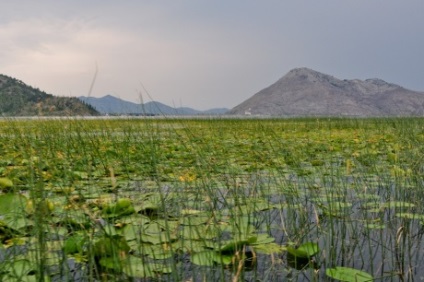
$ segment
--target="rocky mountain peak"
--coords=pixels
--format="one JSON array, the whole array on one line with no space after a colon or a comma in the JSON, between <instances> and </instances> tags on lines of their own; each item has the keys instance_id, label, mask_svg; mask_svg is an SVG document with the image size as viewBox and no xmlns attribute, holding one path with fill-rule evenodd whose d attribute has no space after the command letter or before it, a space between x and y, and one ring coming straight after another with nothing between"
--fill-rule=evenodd
<instances>
[{"instance_id":1,"label":"rocky mountain peak","mask_svg":"<svg viewBox=\"0 0 424 282\"><path fill-rule=\"evenodd\" d=\"M277 82L255 94L244 102L233 108L229 113L238 114L266 115L275 116L359 116L363 117L374 116L415 116L424 111L424 92L411 91L397 85L389 83L377 78L362 80L357 79L351 80L341 79L306 68L297 68L290 71Z\"/></svg>"},{"instance_id":2,"label":"rocky mountain peak","mask_svg":"<svg viewBox=\"0 0 424 282\"><path fill-rule=\"evenodd\" d=\"M311 82L319 82L326 83L330 82L335 83L340 83L340 80L335 78L335 77L322 73L308 68L302 67L304 68L296 68L288 72L282 79L294 81Z\"/></svg>"}]
</instances>

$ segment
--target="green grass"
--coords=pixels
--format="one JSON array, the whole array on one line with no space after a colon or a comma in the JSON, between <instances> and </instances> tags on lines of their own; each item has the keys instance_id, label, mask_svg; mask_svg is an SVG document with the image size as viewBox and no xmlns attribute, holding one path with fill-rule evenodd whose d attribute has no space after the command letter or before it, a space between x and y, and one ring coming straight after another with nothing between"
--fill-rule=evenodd
<instances>
[{"instance_id":1,"label":"green grass","mask_svg":"<svg viewBox=\"0 0 424 282\"><path fill-rule=\"evenodd\" d=\"M320 281L331 278L352 280L372 278L388 281L417 280L424 276L423 241L424 208L421 202L424 197L424 120L416 118L406 119L265 119L261 120L211 119L119 119L85 120L68 118L57 120L21 120L7 119L0 122L0 281L126 281L133 278L157 281L284 281Z\"/></svg>"}]
</instances>

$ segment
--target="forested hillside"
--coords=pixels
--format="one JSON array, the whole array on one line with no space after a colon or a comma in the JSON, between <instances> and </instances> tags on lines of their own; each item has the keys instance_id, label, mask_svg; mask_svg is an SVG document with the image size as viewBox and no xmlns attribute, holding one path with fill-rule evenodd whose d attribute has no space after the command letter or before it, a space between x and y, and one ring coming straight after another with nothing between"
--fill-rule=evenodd
<instances>
[{"instance_id":1,"label":"forested hillside","mask_svg":"<svg viewBox=\"0 0 424 282\"><path fill-rule=\"evenodd\" d=\"M0 75L0 116L64 116L87 115L98 115L98 112L91 106L81 101L75 97L59 97L52 95L33 87L27 85L23 82L17 79L3 75Z\"/></svg>"}]
</instances>

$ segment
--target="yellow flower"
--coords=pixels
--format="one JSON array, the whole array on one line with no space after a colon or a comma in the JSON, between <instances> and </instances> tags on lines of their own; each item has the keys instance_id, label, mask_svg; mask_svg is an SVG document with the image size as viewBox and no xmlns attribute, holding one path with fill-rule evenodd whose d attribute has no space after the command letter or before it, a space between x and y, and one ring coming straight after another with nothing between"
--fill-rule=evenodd
<instances>
[{"instance_id":1,"label":"yellow flower","mask_svg":"<svg viewBox=\"0 0 424 282\"><path fill-rule=\"evenodd\" d=\"M184 173L184 174L178 177L179 181L184 182L191 182L195 180L196 178L196 177L193 173L187 172L188 173Z\"/></svg>"}]
</instances>

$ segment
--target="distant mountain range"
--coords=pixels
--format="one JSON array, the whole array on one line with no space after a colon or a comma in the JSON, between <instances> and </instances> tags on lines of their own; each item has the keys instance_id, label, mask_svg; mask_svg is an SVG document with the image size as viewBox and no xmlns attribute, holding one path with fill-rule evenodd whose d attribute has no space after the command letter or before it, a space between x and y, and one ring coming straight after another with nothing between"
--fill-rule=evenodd
<instances>
[{"instance_id":1,"label":"distant mountain range","mask_svg":"<svg viewBox=\"0 0 424 282\"><path fill-rule=\"evenodd\" d=\"M90 105L102 114L115 115L186 115L217 115L224 114L229 110L225 108L219 108L201 111L186 107L180 107L176 108L168 106L162 103L153 101L142 104L138 104L120 99L111 95L107 95L100 98L82 96L77 98Z\"/></svg>"},{"instance_id":2,"label":"distant mountain range","mask_svg":"<svg viewBox=\"0 0 424 282\"><path fill-rule=\"evenodd\" d=\"M36 88L32 87L17 79L4 75L0 75L0 116L12 117L13 116L87 116L100 115L94 108L74 97L59 97L48 94Z\"/></svg>"},{"instance_id":3,"label":"distant mountain range","mask_svg":"<svg viewBox=\"0 0 424 282\"><path fill-rule=\"evenodd\" d=\"M386 82L380 79L352 80L343 80L306 68L298 68L292 70L272 85L260 91L242 103L230 110L222 108L201 111L186 107L171 107L158 102L151 102L140 104L129 102L110 95L101 98L87 97L57 97L30 86L19 80L5 75L0 75L0 116L61 116L120 115L220 115L224 114L250 116L280 116L284 117L325 116L370 117L401 116L424 116L424 92L412 91L398 85Z\"/></svg>"},{"instance_id":4,"label":"distant mountain range","mask_svg":"<svg viewBox=\"0 0 424 282\"><path fill-rule=\"evenodd\" d=\"M373 117L396 116L424 116L424 92L411 91L398 85L386 82L380 79L354 80L343 80L306 68L298 68L292 70L272 85L262 90L232 109L227 113L238 115L261 115L293 117L298 116L344 116Z\"/></svg>"}]
</instances>

